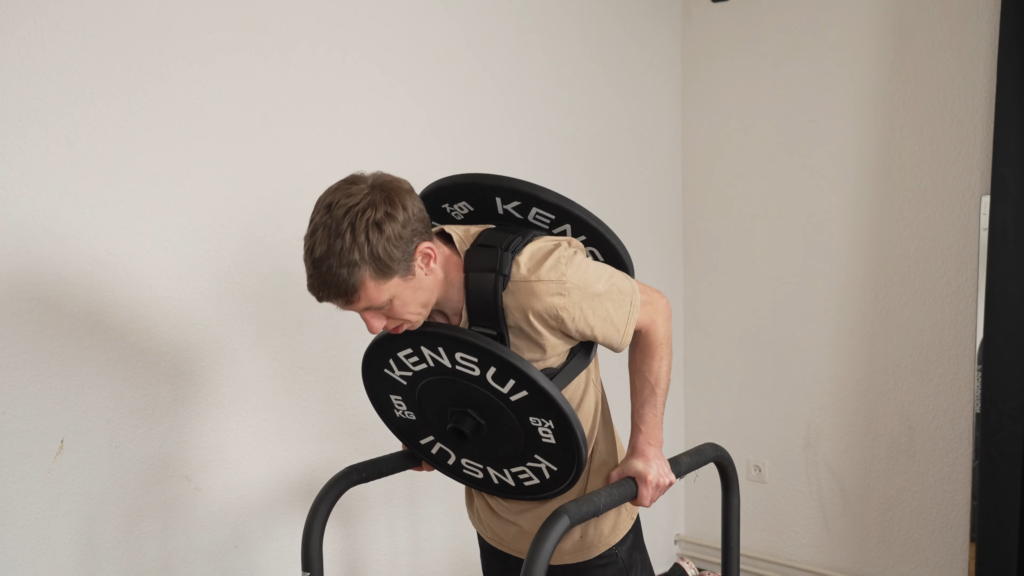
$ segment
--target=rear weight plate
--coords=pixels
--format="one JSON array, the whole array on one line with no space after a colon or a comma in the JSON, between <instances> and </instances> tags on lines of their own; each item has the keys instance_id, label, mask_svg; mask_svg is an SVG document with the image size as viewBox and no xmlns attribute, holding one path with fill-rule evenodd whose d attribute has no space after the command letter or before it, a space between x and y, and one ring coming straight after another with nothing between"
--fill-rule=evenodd
<instances>
[{"instance_id":1,"label":"rear weight plate","mask_svg":"<svg viewBox=\"0 0 1024 576\"><path fill-rule=\"evenodd\" d=\"M627 249L615 233L596 216L575 202L551 190L529 182L509 177L489 174L461 174L440 179L425 187L420 196L433 223L439 225L473 225L484 224L514 226L538 229L549 235L565 235L580 240L591 259L604 262L634 277L633 263Z\"/></svg>"},{"instance_id":2,"label":"rear weight plate","mask_svg":"<svg viewBox=\"0 0 1024 576\"><path fill-rule=\"evenodd\" d=\"M466 329L427 321L418 329L395 335L384 333L374 338L364 355L362 366L363 383L373 406L390 430L409 448L442 473L471 488L500 497L519 500L541 500L556 497L574 486L585 468L587 453L586 440L577 416L563 396L540 371L507 348Z\"/></svg>"}]
</instances>

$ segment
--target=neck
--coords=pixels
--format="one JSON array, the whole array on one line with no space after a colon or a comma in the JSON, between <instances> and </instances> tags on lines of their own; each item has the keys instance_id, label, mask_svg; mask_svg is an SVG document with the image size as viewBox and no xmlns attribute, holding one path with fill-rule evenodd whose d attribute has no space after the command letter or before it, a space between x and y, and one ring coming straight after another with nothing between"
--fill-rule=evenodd
<instances>
[{"instance_id":1,"label":"neck","mask_svg":"<svg viewBox=\"0 0 1024 576\"><path fill-rule=\"evenodd\" d=\"M439 265L442 272L440 276L441 291L430 314L432 320L459 326L462 320L462 313L465 301L465 291L463 261L457 249L442 241L436 241L440 260Z\"/></svg>"}]
</instances>

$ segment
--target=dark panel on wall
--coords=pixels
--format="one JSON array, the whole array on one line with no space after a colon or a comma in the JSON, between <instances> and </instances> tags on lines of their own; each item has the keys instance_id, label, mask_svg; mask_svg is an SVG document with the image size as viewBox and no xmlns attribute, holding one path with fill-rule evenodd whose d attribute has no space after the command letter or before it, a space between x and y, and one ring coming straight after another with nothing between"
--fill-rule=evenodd
<instances>
[{"instance_id":1,"label":"dark panel on wall","mask_svg":"<svg viewBox=\"0 0 1024 576\"><path fill-rule=\"evenodd\" d=\"M1020 543L1023 516L1022 511L1022 463L1024 459L1024 1L1002 0L1001 14L995 116L987 279L984 326L984 356L980 424L980 455L976 575L981 576L1024 574Z\"/></svg>"}]
</instances>

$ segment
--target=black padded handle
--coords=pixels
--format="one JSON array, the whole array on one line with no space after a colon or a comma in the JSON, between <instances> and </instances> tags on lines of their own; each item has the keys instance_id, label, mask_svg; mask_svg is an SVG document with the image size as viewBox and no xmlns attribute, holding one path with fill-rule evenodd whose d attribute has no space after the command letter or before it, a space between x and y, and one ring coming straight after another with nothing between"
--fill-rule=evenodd
<instances>
[{"instance_id":1,"label":"black padded handle","mask_svg":"<svg viewBox=\"0 0 1024 576\"><path fill-rule=\"evenodd\" d=\"M546 520L531 543L520 576L544 576L557 545L569 530L582 523L636 498L637 494L637 484L634 478L625 478L558 507ZM713 462L719 473L722 491L722 576L739 576L739 484L736 469L731 457L725 449L715 443L705 443L669 459L669 463L677 479Z\"/></svg>"},{"instance_id":2,"label":"black padded handle","mask_svg":"<svg viewBox=\"0 0 1024 576\"><path fill-rule=\"evenodd\" d=\"M421 464L421 458L410 450L402 450L397 452L348 466L329 480L319 492L308 513L303 532L301 548L301 563L303 576L323 576L323 541L327 522L333 509L342 496L352 487L386 477L412 468Z\"/></svg>"}]
</instances>

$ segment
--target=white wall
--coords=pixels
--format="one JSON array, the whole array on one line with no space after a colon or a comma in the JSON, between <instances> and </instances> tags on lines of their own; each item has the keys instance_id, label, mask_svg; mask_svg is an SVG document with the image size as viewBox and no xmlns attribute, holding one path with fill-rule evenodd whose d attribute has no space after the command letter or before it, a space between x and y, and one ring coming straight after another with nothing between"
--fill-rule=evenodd
<instances>
[{"instance_id":1,"label":"white wall","mask_svg":"<svg viewBox=\"0 0 1024 576\"><path fill-rule=\"evenodd\" d=\"M324 188L354 170L384 169L408 178L418 190L436 178L468 170L509 174L559 190L606 219L633 251L639 278L664 290L679 308L681 244L681 5L677 2L261 2L8 2L0 5L0 495L0 572L63 574L297 574L299 541L306 510L323 481L348 464L398 448L361 393L357 365L368 337L358 320L317 304L305 291L300 244L313 202ZM476 540L464 513L462 488L440 475L409 474L358 489L340 503L328 528L327 568L333 573L477 574ZM671 561L673 534L681 528L682 490L644 517L649 544L659 567ZM602 354L618 424L629 432L625 357ZM681 385L670 399L667 451L682 450Z\"/></svg>"},{"instance_id":2,"label":"white wall","mask_svg":"<svg viewBox=\"0 0 1024 576\"><path fill-rule=\"evenodd\" d=\"M733 0L725 4L683 3L685 358L686 432L690 445L714 439L729 449L743 469L749 456L769 461L768 485L742 480L744 549L854 575L891 574L963 575L967 572L978 202L989 186L999 1L918 0L838 2ZM686 484L686 530L691 536L718 541L718 484L712 472Z\"/></svg>"}]
</instances>

